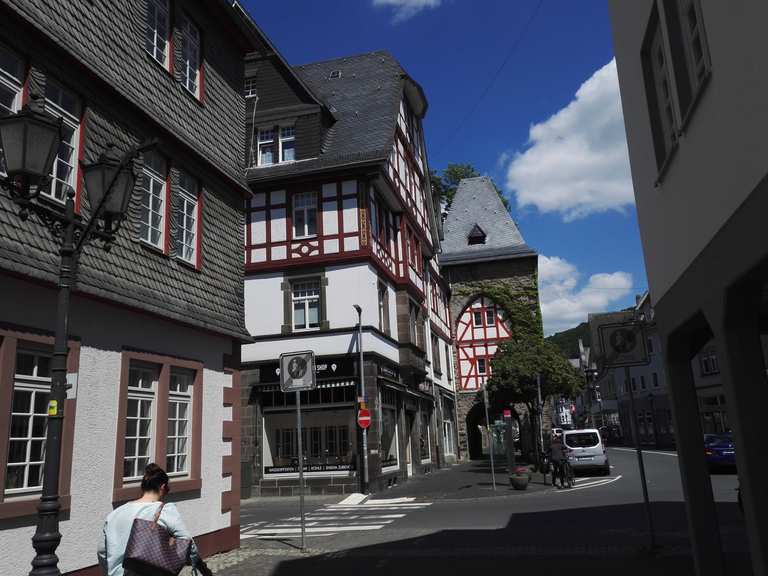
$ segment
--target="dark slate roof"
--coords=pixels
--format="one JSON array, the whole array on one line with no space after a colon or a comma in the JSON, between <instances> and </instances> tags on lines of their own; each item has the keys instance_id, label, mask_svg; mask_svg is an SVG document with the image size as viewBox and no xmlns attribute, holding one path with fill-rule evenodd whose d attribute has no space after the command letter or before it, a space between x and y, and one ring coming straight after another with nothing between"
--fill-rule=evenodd
<instances>
[{"instance_id":1,"label":"dark slate roof","mask_svg":"<svg viewBox=\"0 0 768 576\"><path fill-rule=\"evenodd\" d=\"M358 164L383 162L387 159L393 146L396 122L405 83L419 87L406 73L396 60L387 51L378 51L359 55L335 59L294 67L294 71L305 84L328 108L336 120L325 136L319 157L291 163L250 169L248 175L249 182L256 182L275 178L321 171ZM330 72L341 70L341 78L329 79Z\"/></svg>"},{"instance_id":2,"label":"dark slate roof","mask_svg":"<svg viewBox=\"0 0 768 576\"><path fill-rule=\"evenodd\" d=\"M489 177L477 177L461 180L444 224L444 238L440 260L441 265L456 264L468 262L532 256L536 254L525 242L516 224L502 202ZM475 226L479 226L486 235L486 241L482 244L469 244L468 239Z\"/></svg>"},{"instance_id":3,"label":"dark slate roof","mask_svg":"<svg viewBox=\"0 0 768 576\"><path fill-rule=\"evenodd\" d=\"M245 103L241 93L242 67L226 61L235 50L235 39L224 35L219 27L214 33L213 23L207 23L203 31L205 43L205 88L207 97L204 107L186 93L179 80L169 78L168 72L158 65L144 49L145 6L143 0L122 0L118 9L114 2L94 2L90 0L5 0L7 4L29 23L51 38L55 43L106 82L118 93L137 106L155 122L177 137L217 170L221 171L247 193L243 176L243 160L245 156ZM230 20L240 17L232 6L219 1L211 9ZM62 82L72 81L71 89L78 90L76 77L63 77ZM32 59L39 56L30 45Z\"/></svg>"}]
</instances>

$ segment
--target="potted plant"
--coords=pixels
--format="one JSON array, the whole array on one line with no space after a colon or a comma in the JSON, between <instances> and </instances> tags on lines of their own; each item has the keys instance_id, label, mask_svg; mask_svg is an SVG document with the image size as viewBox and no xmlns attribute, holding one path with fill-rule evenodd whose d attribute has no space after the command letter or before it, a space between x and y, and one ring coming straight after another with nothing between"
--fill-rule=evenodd
<instances>
[{"instance_id":1,"label":"potted plant","mask_svg":"<svg viewBox=\"0 0 768 576\"><path fill-rule=\"evenodd\" d=\"M510 476L510 483L515 490L526 490L530 479L530 471L527 467L519 466L514 468Z\"/></svg>"}]
</instances>

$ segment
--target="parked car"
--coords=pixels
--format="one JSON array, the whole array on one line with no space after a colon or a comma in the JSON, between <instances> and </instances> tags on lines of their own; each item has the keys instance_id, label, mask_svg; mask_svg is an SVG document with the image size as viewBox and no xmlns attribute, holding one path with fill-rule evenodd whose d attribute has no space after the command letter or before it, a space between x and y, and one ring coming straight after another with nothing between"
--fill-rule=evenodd
<instances>
[{"instance_id":1,"label":"parked car","mask_svg":"<svg viewBox=\"0 0 768 576\"><path fill-rule=\"evenodd\" d=\"M581 429L579 430L564 430L563 437L565 446L568 450L568 459L571 466L575 472L586 470L598 470L606 475L610 474L610 463L598 429Z\"/></svg>"},{"instance_id":2,"label":"parked car","mask_svg":"<svg viewBox=\"0 0 768 576\"><path fill-rule=\"evenodd\" d=\"M704 434L705 459L711 471L712 470L726 468L736 468L735 447L732 434L728 433L722 433L720 434Z\"/></svg>"}]
</instances>

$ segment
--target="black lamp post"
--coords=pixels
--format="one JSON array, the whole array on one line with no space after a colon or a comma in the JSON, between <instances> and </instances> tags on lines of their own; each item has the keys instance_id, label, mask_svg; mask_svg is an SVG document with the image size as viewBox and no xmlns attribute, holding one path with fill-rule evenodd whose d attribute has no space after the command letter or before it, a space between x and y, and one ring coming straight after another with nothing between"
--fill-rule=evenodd
<instances>
[{"instance_id":1,"label":"black lamp post","mask_svg":"<svg viewBox=\"0 0 768 576\"><path fill-rule=\"evenodd\" d=\"M50 185L52 167L61 138L61 121L26 106L20 113L0 119L0 147L3 151L7 176L2 183L20 209L19 216L25 221L33 211L60 242L60 261L54 351L51 366L51 391L49 395L43 484L36 531L32 539L36 553L29 576L59 576L58 559L55 552L61 540L59 529L59 480L61 441L67 385L68 327L71 289L76 279L79 256L85 243L92 238L102 240L105 250L109 250L126 212L135 183L133 160L150 145L137 147L121 157L111 144L97 162L83 167L86 189L90 203L90 218L86 223L74 210L74 190L69 188L63 210L49 202L37 201L41 191Z\"/></svg>"}]
</instances>

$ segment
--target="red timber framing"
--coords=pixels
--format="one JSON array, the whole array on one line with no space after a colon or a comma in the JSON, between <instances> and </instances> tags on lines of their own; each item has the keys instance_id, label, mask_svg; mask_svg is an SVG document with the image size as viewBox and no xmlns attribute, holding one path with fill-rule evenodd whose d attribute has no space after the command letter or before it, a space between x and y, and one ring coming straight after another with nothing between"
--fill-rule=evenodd
<instances>
[{"instance_id":1,"label":"red timber framing","mask_svg":"<svg viewBox=\"0 0 768 576\"><path fill-rule=\"evenodd\" d=\"M479 390L491 374L491 361L500 343L511 338L511 329L501 309L490 299L486 297L480 297L473 301L460 315L457 324L456 335L457 357L458 355L459 390Z\"/></svg>"},{"instance_id":2,"label":"red timber framing","mask_svg":"<svg viewBox=\"0 0 768 576\"><path fill-rule=\"evenodd\" d=\"M17 350L27 345L50 347L52 353L54 342L54 337L20 329L11 330L0 328L0 486L5 487L8 453L11 410L15 377ZM64 425L62 437L61 465L59 478L60 486L59 493L62 510L69 510L75 421L76 417L76 399L66 399L64 410ZM33 522L40 496L39 492L13 496L5 495L3 488L0 492L0 520L21 517L31 517ZM70 341L67 362L67 374L77 374L79 370L80 342Z\"/></svg>"}]
</instances>

